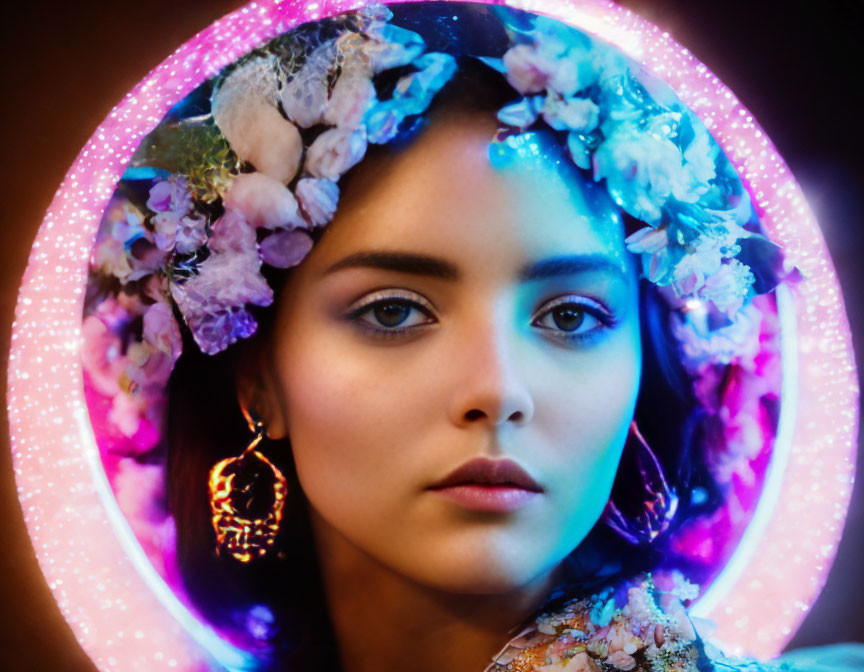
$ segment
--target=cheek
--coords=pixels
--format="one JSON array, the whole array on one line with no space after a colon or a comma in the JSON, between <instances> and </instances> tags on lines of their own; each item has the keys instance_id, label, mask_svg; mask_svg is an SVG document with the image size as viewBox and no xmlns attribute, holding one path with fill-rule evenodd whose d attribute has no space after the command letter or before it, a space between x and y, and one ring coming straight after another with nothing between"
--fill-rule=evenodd
<instances>
[{"instance_id":1,"label":"cheek","mask_svg":"<svg viewBox=\"0 0 864 672\"><path fill-rule=\"evenodd\" d=\"M326 330L319 329L313 333L299 334L280 350L276 365L282 388L282 401L299 480L310 502L326 519L345 519L345 526L361 525L363 520L380 519L381 508L392 508L415 485L408 443L410 437L415 437L423 420L421 392L416 386L417 372L408 374L402 366L387 361L382 349L381 357L364 356L342 338L325 338ZM383 507L385 498L391 504Z\"/></svg>"},{"instance_id":2,"label":"cheek","mask_svg":"<svg viewBox=\"0 0 864 672\"><path fill-rule=\"evenodd\" d=\"M555 496L562 519L562 527L579 536L593 525L608 499L634 412L640 382L641 354L636 328L623 332L620 338L572 360L568 366L558 367L553 381L543 386L544 397L538 405L535 421L545 434L544 443L550 447L548 470L553 476Z\"/></svg>"}]
</instances>

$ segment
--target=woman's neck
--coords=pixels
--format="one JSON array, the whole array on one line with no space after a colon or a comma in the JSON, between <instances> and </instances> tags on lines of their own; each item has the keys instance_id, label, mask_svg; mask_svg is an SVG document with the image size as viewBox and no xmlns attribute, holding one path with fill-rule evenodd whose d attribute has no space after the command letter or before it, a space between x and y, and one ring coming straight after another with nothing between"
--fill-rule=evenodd
<instances>
[{"instance_id":1,"label":"woman's neck","mask_svg":"<svg viewBox=\"0 0 864 672\"><path fill-rule=\"evenodd\" d=\"M424 586L383 565L355 546L312 512L313 527L325 594L339 654L342 672L442 672L483 672L496 654L515 633L510 632L537 609L554 585L554 576L551 572L526 586L506 594L482 595L455 594Z\"/></svg>"}]
</instances>

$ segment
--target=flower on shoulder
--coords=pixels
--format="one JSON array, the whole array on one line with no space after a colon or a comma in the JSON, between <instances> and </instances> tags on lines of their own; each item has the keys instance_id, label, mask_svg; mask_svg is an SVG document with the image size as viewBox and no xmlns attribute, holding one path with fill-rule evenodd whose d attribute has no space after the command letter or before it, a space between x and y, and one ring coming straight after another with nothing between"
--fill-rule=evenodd
<instances>
[{"instance_id":1,"label":"flower on shoulder","mask_svg":"<svg viewBox=\"0 0 864 672\"><path fill-rule=\"evenodd\" d=\"M602 667L590 656L586 652L582 651L569 658L563 659L550 664L541 666L536 668L537 672L601 672Z\"/></svg>"}]
</instances>

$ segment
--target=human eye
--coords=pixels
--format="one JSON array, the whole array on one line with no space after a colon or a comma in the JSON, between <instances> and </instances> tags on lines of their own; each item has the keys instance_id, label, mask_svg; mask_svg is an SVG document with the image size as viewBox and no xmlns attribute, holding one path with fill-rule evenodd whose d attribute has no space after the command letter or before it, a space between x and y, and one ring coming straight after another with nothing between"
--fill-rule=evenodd
<instances>
[{"instance_id":1,"label":"human eye","mask_svg":"<svg viewBox=\"0 0 864 672\"><path fill-rule=\"evenodd\" d=\"M433 315L434 309L428 301L416 293L402 290L382 290L364 297L349 308L347 318L365 332L375 337L392 338L404 335L436 321Z\"/></svg>"},{"instance_id":2,"label":"human eye","mask_svg":"<svg viewBox=\"0 0 864 672\"><path fill-rule=\"evenodd\" d=\"M555 298L544 304L533 317L531 324L549 331L550 336L569 343L584 342L601 335L604 331L615 326L616 318L605 306L590 298L578 295L566 295Z\"/></svg>"}]
</instances>

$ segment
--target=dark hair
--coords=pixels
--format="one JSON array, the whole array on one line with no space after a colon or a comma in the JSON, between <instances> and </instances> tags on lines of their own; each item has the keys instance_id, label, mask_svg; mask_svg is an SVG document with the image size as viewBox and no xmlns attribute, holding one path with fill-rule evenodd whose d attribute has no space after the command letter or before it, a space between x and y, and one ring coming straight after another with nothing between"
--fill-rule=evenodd
<instances>
[{"instance_id":1,"label":"dark hair","mask_svg":"<svg viewBox=\"0 0 864 672\"><path fill-rule=\"evenodd\" d=\"M338 669L336 647L329 622L308 517L308 505L298 483L288 440L269 443L264 449L289 480L287 511L273 552L246 566L228 556L216 557L207 492L208 472L218 460L239 454L251 438L240 411L235 388L235 369L267 344L273 329L274 310L257 310L258 333L215 357L202 354L185 328L183 353L170 379L166 435L169 508L177 523L177 556L188 593L206 618L245 647L258 648L271 669L320 670ZM710 497L695 509L686 494L695 483L711 494L718 494L698 447L699 408L692 396L690 380L680 363L676 343L670 331L669 309L653 285L641 280L640 295L644 372L635 416L642 432L658 455L673 486L681 496L680 518L709 512L720 497ZM594 582L654 568L664 559L663 539L648 552L633 553L630 546L599 524L567 560L568 594ZM473 58L462 58L456 75L436 97L427 115L404 124L403 145L442 109L493 114L515 96L503 77ZM623 511L637 510L642 502L628 501L636 474L625 453L612 494ZM265 274L277 296L288 272L265 267ZM399 144L370 147L369 155L400 150ZM339 182L343 191L351 183L351 170ZM629 229L642 225L625 217Z\"/></svg>"}]
</instances>

